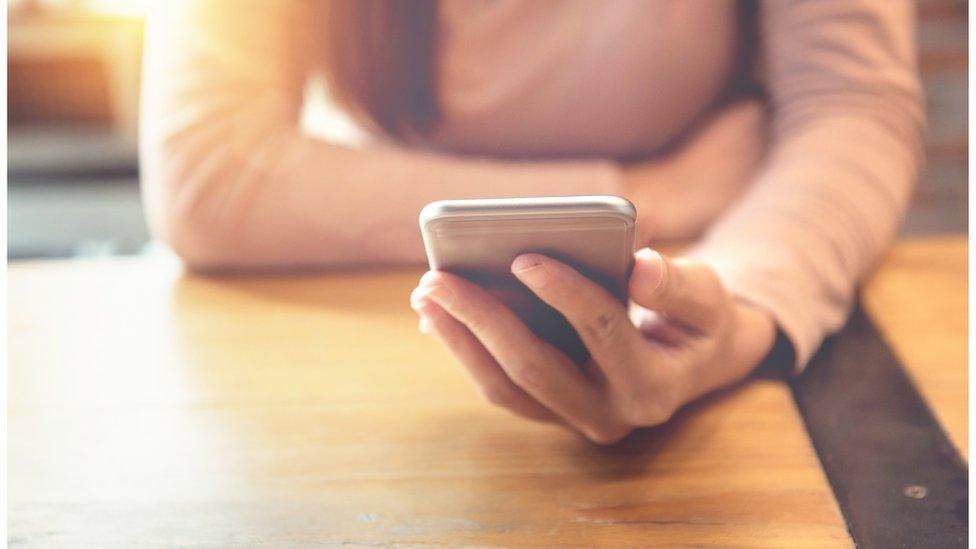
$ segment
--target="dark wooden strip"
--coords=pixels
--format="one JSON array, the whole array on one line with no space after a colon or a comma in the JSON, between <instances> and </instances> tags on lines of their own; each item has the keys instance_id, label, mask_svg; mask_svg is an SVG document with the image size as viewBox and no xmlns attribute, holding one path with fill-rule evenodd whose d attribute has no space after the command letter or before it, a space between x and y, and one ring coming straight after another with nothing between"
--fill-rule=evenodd
<instances>
[{"instance_id":1,"label":"dark wooden strip","mask_svg":"<svg viewBox=\"0 0 976 549\"><path fill-rule=\"evenodd\" d=\"M903 368L864 311L858 307L845 329L823 347L804 373L792 382L794 396L856 545L861 548L927 547L938 548L966 547L968 537L968 469Z\"/></svg>"}]
</instances>

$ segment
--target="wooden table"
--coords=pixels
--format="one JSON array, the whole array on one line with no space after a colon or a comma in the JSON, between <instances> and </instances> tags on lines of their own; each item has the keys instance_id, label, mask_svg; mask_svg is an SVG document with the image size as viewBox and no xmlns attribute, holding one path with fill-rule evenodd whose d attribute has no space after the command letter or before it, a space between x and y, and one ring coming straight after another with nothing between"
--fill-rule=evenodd
<instances>
[{"instance_id":1,"label":"wooden table","mask_svg":"<svg viewBox=\"0 0 976 549\"><path fill-rule=\"evenodd\" d=\"M665 427L641 432L612 448L595 447L561 430L520 420L487 405L444 350L419 332L407 297L419 274L418 270L309 276L210 279L185 275L166 257L18 264L9 267L9 540L40 546L179 546L464 545L605 546L618 545L851 546L850 538L786 385L774 380L753 381L694 405ZM895 249L868 287L865 299L958 445L966 448L966 243L962 237L905 242Z\"/></svg>"}]
</instances>

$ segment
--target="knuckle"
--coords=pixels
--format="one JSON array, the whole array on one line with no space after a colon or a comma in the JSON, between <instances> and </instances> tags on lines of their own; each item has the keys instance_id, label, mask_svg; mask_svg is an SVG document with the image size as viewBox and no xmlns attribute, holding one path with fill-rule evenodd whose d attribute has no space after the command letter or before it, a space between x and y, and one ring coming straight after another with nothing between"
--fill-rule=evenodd
<instances>
[{"instance_id":1,"label":"knuckle","mask_svg":"<svg viewBox=\"0 0 976 549\"><path fill-rule=\"evenodd\" d=\"M470 330L476 333L482 333L491 331L493 324L493 320L498 317L493 305L482 305L484 306L472 307L465 319L465 323Z\"/></svg>"},{"instance_id":2,"label":"knuckle","mask_svg":"<svg viewBox=\"0 0 976 549\"><path fill-rule=\"evenodd\" d=\"M435 307L425 308L424 310L422 318L425 319L429 326L436 329L442 328L448 325L449 315L443 313L441 309Z\"/></svg>"},{"instance_id":3,"label":"knuckle","mask_svg":"<svg viewBox=\"0 0 976 549\"><path fill-rule=\"evenodd\" d=\"M673 415L673 411L661 406L648 406L637 410L628 416L628 421L640 427L652 427L661 425L668 422Z\"/></svg>"},{"instance_id":4,"label":"knuckle","mask_svg":"<svg viewBox=\"0 0 976 549\"><path fill-rule=\"evenodd\" d=\"M624 326L622 320L623 316L613 311L604 310L592 316L582 323L582 330L589 340L597 344L605 345L618 342L623 332Z\"/></svg>"},{"instance_id":5,"label":"knuckle","mask_svg":"<svg viewBox=\"0 0 976 549\"><path fill-rule=\"evenodd\" d=\"M494 386L487 386L482 388L482 394L487 401L493 405L508 408L513 399L511 391L504 387Z\"/></svg>"},{"instance_id":6,"label":"knuckle","mask_svg":"<svg viewBox=\"0 0 976 549\"><path fill-rule=\"evenodd\" d=\"M546 382L545 368L534 362L526 361L518 364L510 368L508 373L513 382L518 386L530 393L543 387Z\"/></svg>"},{"instance_id":7,"label":"knuckle","mask_svg":"<svg viewBox=\"0 0 976 549\"><path fill-rule=\"evenodd\" d=\"M592 442L601 445L610 445L620 441L628 435L632 430L630 427L622 424L612 424L604 426L589 429L583 435Z\"/></svg>"},{"instance_id":8,"label":"knuckle","mask_svg":"<svg viewBox=\"0 0 976 549\"><path fill-rule=\"evenodd\" d=\"M675 399L667 392L632 389L625 394L620 400L621 404L618 408L618 412L624 421L634 426L649 427L663 424L670 420L676 410Z\"/></svg>"}]
</instances>

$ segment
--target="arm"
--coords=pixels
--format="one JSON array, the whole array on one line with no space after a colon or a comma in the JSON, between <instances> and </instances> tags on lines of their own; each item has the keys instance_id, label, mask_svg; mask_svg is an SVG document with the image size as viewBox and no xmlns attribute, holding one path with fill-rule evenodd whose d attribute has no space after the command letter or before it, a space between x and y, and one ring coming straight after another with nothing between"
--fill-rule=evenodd
<instances>
[{"instance_id":1,"label":"arm","mask_svg":"<svg viewBox=\"0 0 976 549\"><path fill-rule=\"evenodd\" d=\"M757 99L743 98L717 109L686 141L666 155L656 157L623 169L622 191L637 207L639 214L639 240L641 244L667 242L686 243L699 238L712 222L728 209L751 184L766 152L766 107Z\"/></svg>"},{"instance_id":2,"label":"arm","mask_svg":"<svg viewBox=\"0 0 976 549\"><path fill-rule=\"evenodd\" d=\"M772 106L772 140L770 154L750 190L711 230L691 254L713 266L733 294L769 312L793 344L799 365L804 365L826 334L841 327L853 296L856 281L865 274L893 236L908 202L921 161L920 138L924 115L915 67L912 5L902 1L829 1L811 2L797 1L763 3L760 16Z\"/></svg>"},{"instance_id":3,"label":"arm","mask_svg":"<svg viewBox=\"0 0 976 549\"><path fill-rule=\"evenodd\" d=\"M446 198L618 193L619 170L612 163L595 161L522 163L450 158L422 152L391 149L357 150L317 140L302 133L298 124L305 80L322 45L313 38L316 14L313 4L299 0L183 0L157 4L147 32L142 124L142 175L148 219L153 230L192 267L207 268L423 261L423 252L416 215L428 201Z\"/></svg>"},{"instance_id":4,"label":"arm","mask_svg":"<svg viewBox=\"0 0 976 549\"><path fill-rule=\"evenodd\" d=\"M410 301L423 320L422 329L435 333L469 371L489 400L525 417L565 425L600 443L614 442L635 428L663 423L683 404L748 375L775 346L775 321L790 339L802 366L826 332L840 327L857 281L890 238L905 207L919 164L919 133L922 117L911 43L911 14L907 2L821 2L771 2L764 10L773 106L773 148L752 188L721 218L692 254L700 261L667 258L647 249L637 252L629 289L638 322L635 328L622 305L606 292L559 261L528 253L513 262L511 271L541 299L561 312L578 332L593 357L585 376L556 349L533 336L521 321L483 289L446 273L430 272L422 278Z\"/></svg>"}]
</instances>

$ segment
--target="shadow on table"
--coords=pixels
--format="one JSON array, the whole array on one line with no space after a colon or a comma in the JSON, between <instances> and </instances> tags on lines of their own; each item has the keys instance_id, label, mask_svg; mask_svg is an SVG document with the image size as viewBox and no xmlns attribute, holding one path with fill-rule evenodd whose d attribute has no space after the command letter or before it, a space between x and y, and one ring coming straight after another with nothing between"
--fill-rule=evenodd
<instances>
[{"instance_id":1,"label":"shadow on table","mask_svg":"<svg viewBox=\"0 0 976 549\"><path fill-rule=\"evenodd\" d=\"M746 380L698 400L682 408L666 423L660 426L638 429L619 442L611 445L602 446L586 442L580 436L580 443L572 454L580 469L601 480L621 480L640 476L654 469L659 455L668 451L670 445L675 444L695 418L710 408L722 405L736 396L751 380ZM712 434L719 424L699 422L695 428L693 441L684 437L680 443L684 452L707 447Z\"/></svg>"},{"instance_id":2,"label":"shadow on table","mask_svg":"<svg viewBox=\"0 0 976 549\"><path fill-rule=\"evenodd\" d=\"M408 295L421 271L417 269L379 272L342 272L320 275L257 277L183 275L173 289L174 310L181 320L179 334L187 358L209 391L242 402L264 403L255 410L248 438L257 437L267 444L286 434L276 425L282 410L266 408L277 400L291 408L299 419L304 408L318 417L336 420L345 414L342 402L348 401L351 414L359 414L359 426L382 426L382 436L394 437L389 443L398 444L402 432L420 438L411 441L428 450L415 450L409 469L423 470L425 459L473 456L483 447L510 448L525 456L563 455L577 475L605 481L633 479L656 469L672 468L675 447L684 455L706 449L724 420L707 411L728 406L751 380L713 394L683 408L666 425L638 430L617 444L601 447L576 436L544 433L517 420L503 421L479 408L469 422L455 416L437 415L447 409L423 401L428 387L447 381L451 390L461 390L453 378L442 378L441 368L424 363L417 354L448 361L446 353L432 354L437 345L415 334L413 314L408 305ZM218 347L228 332L240 339L239 329L231 326L238 315L260 315L261 323L247 327L255 332L242 339L257 341L254 352L284 346L279 356L261 356L261 352L231 353ZM383 342L402 341L402 351L392 350L398 345L372 346L358 350L329 348L329 341L354 341L365 325L378 329L371 337ZM419 409L394 417L382 417L378 396L389 393L416 403ZM315 429L319 437L347 431L347 427L322 423ZM295 348L284 343L305 340L318 342L315 347ZM398 351L405 358L401 368L388 368ZM382 388L365 388L383 373ZM431 383L407 379L406 371ZM319 455L314 462L329 463L327 455ZM410 427L416 421L425 422L426 428ZM213 321L228 323L215 331ZM324 394L340 400L323 401ZM317 336L316 332L330 333L330 337Z\"/></svg>"}]
</instances>

